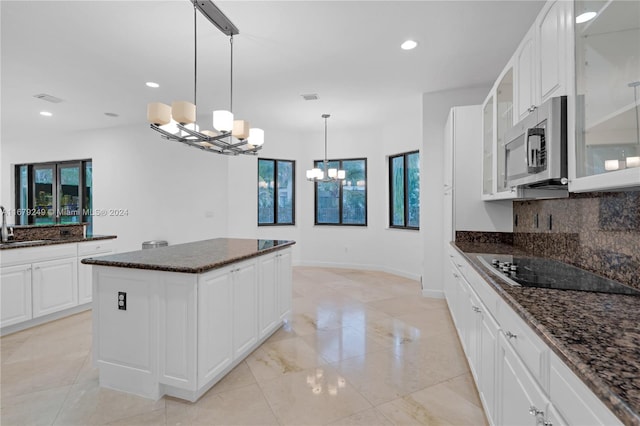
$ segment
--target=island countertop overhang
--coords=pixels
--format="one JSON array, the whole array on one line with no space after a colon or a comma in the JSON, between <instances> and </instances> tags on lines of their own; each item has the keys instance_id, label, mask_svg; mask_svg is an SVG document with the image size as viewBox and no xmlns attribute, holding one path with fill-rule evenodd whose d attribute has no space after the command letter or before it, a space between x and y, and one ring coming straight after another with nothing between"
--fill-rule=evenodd
<instances>
[{"instance_id":1,"label":"island countertop overhang","mask_svg":"<svg viewBox=\"0 0 640 426\"><path fill-rule=\"evenodd\" d=\"M89 258L82 260L82 264L127 268L198 274L219 268L240 261L256 257L294 245L296 241L286 240L224 238L218 238L175 245Z\"/></svg>"}]
</instances>

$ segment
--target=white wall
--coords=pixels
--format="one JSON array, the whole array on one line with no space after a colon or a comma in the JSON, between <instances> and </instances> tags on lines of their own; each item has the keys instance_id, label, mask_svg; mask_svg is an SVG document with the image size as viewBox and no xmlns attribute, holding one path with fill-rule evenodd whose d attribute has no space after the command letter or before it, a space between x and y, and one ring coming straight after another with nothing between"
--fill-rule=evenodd
<instances>
[{"instance_id":1,"label":"white wall","mask_svg":"<svg viewBox=\"0 0 640 426\"><path fill-rule=\"evenodd\" d=\"M423 104L423 172L421 178L421 227L424 237L424 265L423 294L435 297L443 297L442 288L442 265L444 261L442 242L444 241L443 226L443 164L444 128L450 108L456 106L480 104L489 92L491 87L487 86L442 91L423 94L422 100Z\"/></svg>"},{"instance_id":2,"label":"white wall","mask_svg":"<svg viewBox=\"0 0 640 426\"><path fill-rule=\"evenodd\" d=\"M118 251L139 250L142 242L153 239L163 239L173 244L201 239L227 236L227 158L212 154L206 155L197 150L163 140L146 125L52 135L42 138L12 136L3 131L0 150L2 166L1 204L14 207L14 184L11 171L15 164L91 158L93 162L94 209L127 209L128 215L120 217L95 217L94 234L114 234L118 236L116 242ZM205 218L205 211L213 212L214 218Z\"/></svg>"},{"instance_id":3,"label":"white wall","mask_svg":"<svg viewBox=\"0 0 640 426\"><path fill-rule=\"evenodd\" d=\"M322 118L318 115L318 127L302 133L294 133L265 128L266 143L259 157L296 160L296 226L258 226L256 205L257 191L257 167L255 158L232 158L229 164L229 235L234 237L292 239L297 241L293 255L295 264L384 270L417 279L422 275L422 243L419 231L388 229L388 188L387 155L420 149L422 137L421 120L421 96L398 100L396 105L385 105L385 110L392 109L394 114L388 115L375 128L354 128L349 126L349 118L333 116L328 120L328 158L367 158L368 198L368 223L366 227L314 226L314 185L305 178L305 171L313 166L313 161L324 158L324 130Z\"/></svg>"}]
</instances>

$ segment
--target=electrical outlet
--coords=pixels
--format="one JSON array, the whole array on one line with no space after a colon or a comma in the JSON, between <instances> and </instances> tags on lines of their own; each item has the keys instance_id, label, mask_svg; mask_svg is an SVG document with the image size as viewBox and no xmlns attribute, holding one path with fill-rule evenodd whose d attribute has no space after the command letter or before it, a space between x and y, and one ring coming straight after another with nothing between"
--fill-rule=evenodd
<instances>
[{"instance_id":1,"label":"electrical outlet","mask_svg":"<svg viewBox=\"0 0 640 426\"><path fill-rule=\"evenodd\" d=\"M121 310L126 310L126 292L118 292L118 309Z\"/></svg>"}]
</instances>

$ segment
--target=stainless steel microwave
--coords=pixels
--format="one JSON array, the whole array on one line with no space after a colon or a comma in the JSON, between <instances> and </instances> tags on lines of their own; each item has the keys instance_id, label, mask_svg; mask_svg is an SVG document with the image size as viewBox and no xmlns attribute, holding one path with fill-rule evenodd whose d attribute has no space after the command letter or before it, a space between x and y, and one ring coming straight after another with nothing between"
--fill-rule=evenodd
<instances>
[{"instance_id":1,"label":"stainless steel microwave","mask_svg":"<svg viewBox=\"0 0 640 426\"><path fill-rule=\"evenodd\" d=\"M507 187L516 187L520 186L532 188L565 187L567 182L567 117L566 96L551 98L538 107L534 109L523 119L505 133L505 177Z\"/></svg>"}]
</instances>

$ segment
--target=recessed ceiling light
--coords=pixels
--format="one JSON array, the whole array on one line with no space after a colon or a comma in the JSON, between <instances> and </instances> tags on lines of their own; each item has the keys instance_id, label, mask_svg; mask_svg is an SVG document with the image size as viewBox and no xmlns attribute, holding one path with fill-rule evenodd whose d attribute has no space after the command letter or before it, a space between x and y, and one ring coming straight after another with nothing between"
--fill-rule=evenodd
<instances>
[{"instance_id":1,"label":"recessed ceiling light","mask_svg":"<svg viewBox=\"0 0 640 426\"><path fill-rule=\"evenodd\" d=\"M581 14L576 17L576 23L580 24L589 21L594 18L597 14L596 12L586 12Z\"/></svg>"},{"instance_id":2,"label":"recessed ceiling light","mask_svg":"<svg viewBox=\"0 0 640 426\"><path fill-rule=\"evenodd\" d=\"M401 44L401 48L404 50L409 50L413 49L417 46L417 42L412 40L407 40Z\"/></svg>"},{"instance_id":3,"label":"recessed ceiling light","mask_svg":"<svg viewBox=\"0 0 640 426\"><path fill-rule=\"evenodd\" d=\"M40 115L48 117L51 117L53 114L50 112L46 111L42 111L41 110Z\"/></svg>"},{"instance_id":4,"label":"recessed ceiling light","mask_svg":"<svg viewBox=\"0 0 640 426\"><path fill-rule=\"evenodd\" d=\"M146 82L146 86L153 88L158 88L159 86L159 84L154 82Z\"/></svg>"}]
</instances>

